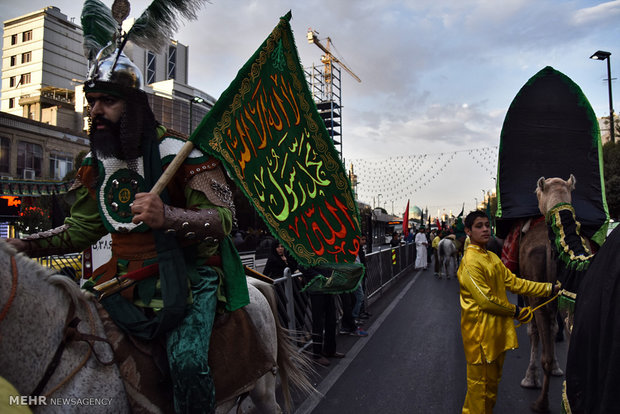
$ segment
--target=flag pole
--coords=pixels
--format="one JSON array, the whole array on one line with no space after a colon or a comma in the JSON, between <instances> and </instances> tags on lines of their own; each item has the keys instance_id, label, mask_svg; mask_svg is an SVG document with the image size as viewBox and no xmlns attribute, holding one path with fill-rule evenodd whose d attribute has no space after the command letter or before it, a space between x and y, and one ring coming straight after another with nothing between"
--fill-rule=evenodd
<instances>
[{"instance_id":1,"label":"flag pole","mask_svg":"<svg viewBox=\"0 0 620 414\"><path fill-rule=\"evenodd\" d=\"M177 171L194 148L193 142L188 140L185 143L163 173L150 191L151 194L160 194L170 181Z\"/></svg>"}]
</instances>

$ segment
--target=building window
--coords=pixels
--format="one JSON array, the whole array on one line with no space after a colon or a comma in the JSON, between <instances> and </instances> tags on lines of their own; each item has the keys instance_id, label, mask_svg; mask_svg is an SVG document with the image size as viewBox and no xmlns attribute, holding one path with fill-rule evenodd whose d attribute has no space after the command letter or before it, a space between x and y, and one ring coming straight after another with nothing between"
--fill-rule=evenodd
<instances>
[{"instance_id":1,"label":"building window","mask_svg":"<svg viewBox=\"0 0 620 414\"><path fill-rule=\"evenodd\" d=\"M11 34L11 45L16 45L18 40L18 36L17 34L13 34L12 36Z\"/></svg>"},{"instance_id":2,"label":"building window","mask_svg":"<svg viewBox=\"0 0 620 414\"><path fill-rule=\"evenodd\" d=\"M9 167L10 149L10 140L4 137L0 137L0 172L7 173L10 171Z\"/></svg>"},{"instance_id":3,"label":"building window","mask_svg":"<svg viewBox=\"0 0 620 414\"><path fill-rule=\"evenodd\" d=\"M43 151L40 145L28 142L19 142L18 145L17 168L17 173L19 177L31 178L34 173L34 177L42 177L42 171Z\"/></svg>"},{"instance_id":4,"label":"building window","mask_svg":"<svg viewBox=\"0 0 620 414\"><path fill-rule=\"evenodd\" d=\"M11 109L15 107L15 98L9 98L9 109Z\"/></svg>"},{"instance_id":5,"label":"building window","mask_svg":"<svg viewBox=\"0 0 620 414\"><path fill-rule=\"evenodd\" d=\"M22 54L22 64L31 62L31 52L26 52Z\"/></svg>"},{"instance_id":6,"label":"building window","mask_svg":"<svg viewBox=\"0 0 620 414\"><path fill-rule=\"evenodd\" d=\"M73 157L69 155L50 153L50 177L53 179L62 180L67 174L69 172L73 170Z\"/></svg>"},{"instance_id":7,"label":"building window","mask_svg":"<svg viewBox=\"0 0 620 414\"><path fill-rule=\"evenodd\" d=\"M22 74L20 80L21 85L28 84L31 82L31 74L29 73L25 73L27 74Z\"/></svg>"},{"instance_id":8,"label":"building window","mask_svg":"<svg viewBox=\"0 0 620 414\"><path fill-rule=\"evenodd\" d=\"M156 80L156 56L153 52L149 51L147 51L147 71L146 82L147 84L151 84L155 82Z\"/></svg>"},{"instance_id":9,"label":"building window","mask_svg":"<svg viewBox=\"0 0 620 414\"><path fill-rule=\"evenodd\" d=\"M32 30L28 30L28 31L23 32L22 37L22 41L24 42L31 41L32 39Z\"/></svg>"},{"instance_id":10,"label":"building window","mask_svg":"<svg viewBox=\"0 0 620 414\"><path fill-rule=\"evenodd\" d=\"M16 77L14 76L12 77L10 77L9 82L10 87L15 87L16 83Z\"/></svg>"},{"instance_id":11,"label":"building window","mask_svg":"<svg viewBox=\"0 0 620 414\"><path fill-rule=\"evenodd\" d=\"M170 46L168 52L168 70L167 79L175 79L176 77L176 54L177 50L175 46Z\"/></svg>"},{"instance_id":12,"label":"building window","mask_svg":"<svg viewBox=\"0 0 620 414\"><path fill-rule=\"evenodd\" d=\"M17 56L15 55L10 57L10 65L11 67L16 65L17 63Z\"/></svg>"}]
</instances>

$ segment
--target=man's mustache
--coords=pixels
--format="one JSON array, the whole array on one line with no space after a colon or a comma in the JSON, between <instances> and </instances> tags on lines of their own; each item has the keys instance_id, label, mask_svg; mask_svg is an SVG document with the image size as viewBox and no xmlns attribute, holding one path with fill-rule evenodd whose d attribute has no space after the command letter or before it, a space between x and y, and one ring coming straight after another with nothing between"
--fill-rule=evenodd
<instances>
[{"instance_id":1,"label":"man's mustache","mask_svg":"<svg viewBox=\"0 0 620 414\"><path fill-rule=\"evenodd\" d=\"M107 130L112 130L116 127L116 123L113 122L107 119L102 116L97 116L93 118L91 122L93 127L97 128L100 124L101 125L105 126Z\"/></svg>"}]
</instances>

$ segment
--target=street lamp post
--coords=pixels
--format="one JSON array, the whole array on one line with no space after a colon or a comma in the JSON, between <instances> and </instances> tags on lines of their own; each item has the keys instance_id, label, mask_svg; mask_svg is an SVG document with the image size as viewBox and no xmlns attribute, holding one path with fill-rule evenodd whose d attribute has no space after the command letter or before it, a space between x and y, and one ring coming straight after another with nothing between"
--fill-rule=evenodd
<instances>
[{"instance_id":1,"label":"street lamp post","mask_svg":"<svg viewBox=\"0 0 620 414\"><path fill-rule=\"evenodd\" d=\"M612 143L616 142L614 137L615 133L613 102L612 95L612 91L610 63L610 57L611 53L609 52L599 50L593 54L590 58L597 60L607 60L607 73L609 101L610 115L610 139Z\"/></svg>"},{"instance_id":2,"label":"street lamp post","mask_svg":"<svg viewBox=\"0 0 620 414\"><path fill-rule=\"evenodd\" d=\"M204 98L198 96L194 96L189 102L189 134L191 134L193 129L193 104L195 103L199 103L197 104L204 102Z\"/></svg>"}]
</instances>

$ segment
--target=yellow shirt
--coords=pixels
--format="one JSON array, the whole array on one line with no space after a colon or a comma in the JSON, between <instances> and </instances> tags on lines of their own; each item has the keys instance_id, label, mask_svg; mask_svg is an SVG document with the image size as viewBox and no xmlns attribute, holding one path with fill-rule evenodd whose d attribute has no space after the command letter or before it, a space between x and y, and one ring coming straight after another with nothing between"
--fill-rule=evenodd
<instances>
[{"instance_id":1,"label":"yellow shirt","mask_svg":"<svg viewBox=\"0 0 620 414\"><path fill-rule=\"evenodd\" d=\"M528 296L549 296L552 292L552 284L535 282L517 277L509 270L505 266L496 254L487 251L474 244L470 244L467 249L459 267L457 274L460 283L461 327L463 343L467 362L471 364L480 364L484 362L492 362L504 351L518 347L517 337L513 319L516 307L507 300L506 290Z\"/></svg>"},{"instance_id":2,"label":"yellow shirt","mask_svg":"<svg viewBox=\"0 0 620 414\"><path fill-rule=\"evenodd\" d=\"M439 236L437 236L433 239L432 244L432 248L437 249L438 245L440 241L441 240Z\"/></svg>"}]
</instances>

